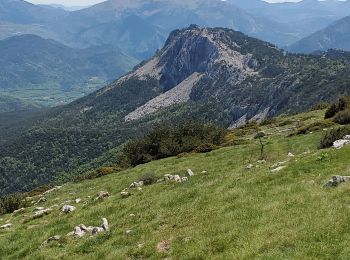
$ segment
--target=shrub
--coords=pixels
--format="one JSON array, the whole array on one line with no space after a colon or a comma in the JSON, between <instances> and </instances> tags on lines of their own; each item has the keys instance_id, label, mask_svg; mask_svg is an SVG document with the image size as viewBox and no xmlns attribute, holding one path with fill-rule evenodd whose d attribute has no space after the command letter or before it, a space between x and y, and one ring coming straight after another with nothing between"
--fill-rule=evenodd
<instances>
[{"instance_id":1,"label":"shrub","mask_svg":"<svg viewBox=\"0 0 350 260\"><path fill-rule=\"evenodd\" d=\"M338 102L332 104L326 111L325 115L325 119L328 119L333 117L339 112L344 110L348 108L350 103L350 97L346 96L342 97L337 101Z\"/></svg>"},{"instance_id":2,"label":"shrub","mask_svg":"<svg viewBox=\"0 0 350 260\"><path fill-rule=\"evenodd\" d=\"M0 198L0 215L11 213L16 210L23 207L26 207L27 202L24 201L25 196L24 195L24 194L17 193L17 194L8 195Z\"/></svg>"},{"instance_id":3,"label":"shrub","mask_svg":"<svg viewBox=\"0 0 350 260\"><path fill-rule=\"evenodd\" d=\"M158 178L152 173L147 173L143 175L142 175L139 180L139 181L143 181L144 185L150 185L157 182Z\"/></svg>"},{"instance_id":4,"label":"shrub","mask_svg":"<svg viewBox=\"0 0 350 260\"><path fill-rule=\"evenodd\" d=\"M121 171L123 169L119 167L102 167L96 170L92 170L79 175L75 177L74 181L77 182L79 182L85 180L90 180L102 177L112 173Z\"/></svg>"},{"instance_id":5,"label":"shrub","mask_svg":"<svg viewBox=\"0 0 350 260\"><path fill-rule=\"evenodd\" d=\"M330 147L333 145L334 141L341 139L345 136L350 134L350 126L344 126L346 127L341 127L329 130L330 131L327 131L321 139L320 143L320 147L321 149Z\"/></svg>"},{"instance_id":6,"label":"shrub","mask_svg":"<svg viewBox=\"0 0 350 260\"><path fill-rule=\"evenodd\" d=\"M331 127L337 124L335 124L335 123L330 120L321 120L323 121L318 121L302 127L298 128L295 133L291 134L291 136L296 135L301 135L316 131L322 130L322 129Z\"/></svg>"},{"instance_id":7,"label":"shrub","mask_svg":"<svg viewBox=\"0 0 350 260\"><path fill-rule=\"evenodd\" d=\"M226 130L214 126L210 124L195 123L191 122L179 126L169 127L164 126L156 128L142 138L129 141L124 147L120 156L118 156L124 160L121 164L125 165L134 166L155 160L177 155L183 153L189 153L197 150L201 152L210 151L223 142L226 132Z\"/></svg>"},{"instance_id":8,"label":"shrub","mask_svg":"<svg viewBox=\"0 0 350 260\"><path fill-rule=\"evenodd\" d=\"M328 109L330 106L331 105L327 102L321 102L317 104L312 107L311 107L309 111L314 111Z\"/></svg>"},{"instance_id":9,"label":"shrub","mask_svg":"<svg viewBox=\"0 0 350 260\"><path fill-rule=\"evenodd\" d=\"M339 124L344 125L350 124L350 109L346 109L346 110L341 111L336 114L333 119L334 122Z\"/></svg>"}]
</instances>

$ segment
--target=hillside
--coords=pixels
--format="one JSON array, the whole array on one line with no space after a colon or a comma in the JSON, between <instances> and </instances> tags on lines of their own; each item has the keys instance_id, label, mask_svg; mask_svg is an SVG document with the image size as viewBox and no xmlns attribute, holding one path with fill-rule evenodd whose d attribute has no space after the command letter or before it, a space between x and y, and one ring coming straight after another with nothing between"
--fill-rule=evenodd
<instances>
[{"instance_id":1,"label":"hillside","mask_svg":"<svg viewBox=\"0 0 350 260\"><path fill-rule=\"evenodd\" d=\"M61 105L72 101L96 90L117 77L129 71L138 61L122 53L120 50L106 46L103 48L91 48L83 50L73 49L52 40L44 39L34 35L23 35L13 37L0 41L0 56L2 57L0 61L0 94L19 98L28 103L37 104L47 106ZM17 108L13 105L13 109Z\"/></svg>"},{"instance_id":2,"label":"hillside","mask_svg":"<svg viewBox=\"0 0 350 260\"><path fill-rule=\"evenodd\" d=\"M14 111L29 110L37 108L36 106L27 103L22 100L15 98L3 95L0 95L0 113L2 113Z\"/></svg>"},{"instance_id":3,"label":"hillside","mask_svg":"<svg viewBox=\"0 0 350 260\"><path fill-rule=\"evenodd\" d=\"M318 56L288 55L271 44L244 35L232 30L220 28L201 28L195 25L185 29L174 31L169 37L164 47L151 59L142 63L131 72L98 91L67 105L53 109L28 126L20 134L1 136L6 145L0 146L0 172L4 178L0 185L2 193L24 190L53 181L59 176L71 177L77 174L80 166L98 159L111 149L115 149L131 138L140 136L158 124L172 125L191 120L210 122L226 128L233 128L250 121L260 121L269 116L306 110L322 101L334 100L340 95L349 93L349 59L323 58Z\"/></svg>"},{"instance_id":4,"label":"hillside","mask_svg":"<svg viewBox=\"0 0 350 260\"><path fill-rule=\"evenodd\" d=\"M77 259L126 259L130 258L173 259L259 259L332 258L347 259L350 253L347 245L350 241L348 226L349 218L348 210L350 185L346 183L334 188L322 187L334 173L349 175L348 159L349 147L338 150L317 150L323 130L304 135L287 137L301 123L307 125L323 119L324 110L289 117L280 117L272 124L261 127L267 133L266 162L259 162L259 145L247 128L242 135L234 137L245 141L239 145L225 147L207 154L194 154L179 158L170 158L154 162L97 179L73 184L69 182L59 190L43 195L46 199L17 213L1 216L0 225L13 224L10 228L0 230L0 252L4 259L17 259L21 258L40 259L72 258ZM136 189L129 188L130 196L123 199L120 192L146 173L153 173L160 178L165 174L178 174L184 176L188 168L196 174L185 182L162 182ZM100 234L77 237L66 236L78 225L100 226L101 217L108 220L110 233L102 230ZM49 208L53 210L40 218L32 219L34 207ZM67 214L59 212L63 205L73 205L77 210ZM100 200L94 200L101 191L109 192L110 196ZM275 170L277 162L284 167ZM43 242L54 236L59 236L46 243ZM32 198L33 202L39 201L40 196ZM293 153L294 157L287 155Z\"/></svg>"},{"instance_id":5,"label":"hillside","mask_svg":"<svg viewBox=\"0 0 350 260\"><path fill-rule=\"evenodd\" d=\"M348 16L336 22L335 22L326 28L317 32L316 32L309 36L303 39L290 46L289 50L293 52L304 53L309 53L320 50L321 51L325 51L329 49L341 49L346 51L350 51L350 46L349 42L350 38L350 16Z\"/></svg>"}]
</instances>

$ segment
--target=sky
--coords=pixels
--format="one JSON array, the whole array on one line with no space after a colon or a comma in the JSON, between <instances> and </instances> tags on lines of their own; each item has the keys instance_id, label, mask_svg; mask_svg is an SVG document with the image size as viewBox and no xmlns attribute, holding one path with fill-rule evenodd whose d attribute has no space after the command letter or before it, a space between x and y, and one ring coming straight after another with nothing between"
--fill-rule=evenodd
<instances>
[{"instance_id":1,"label":"sky","mask_svg":"<svg viewBox=\"0 0 350 260\"><path fill-rule=\"evenodd\" d=\"M105 1L103 0L28 0L26 1L31 2L37 4L61 4L67 6L87 6L95 4L101 2ZM283 2L287 1L292 2L298 2L298 0L267 0L265 1L272 2Z\"/></svg>"}]
</instances>

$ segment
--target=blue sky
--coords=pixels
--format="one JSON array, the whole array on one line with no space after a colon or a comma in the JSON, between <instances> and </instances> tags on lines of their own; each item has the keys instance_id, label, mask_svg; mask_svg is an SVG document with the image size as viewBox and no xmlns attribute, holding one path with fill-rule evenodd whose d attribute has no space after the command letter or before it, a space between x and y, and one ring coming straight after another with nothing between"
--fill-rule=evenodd
<instances>
[{"instance_id":1,"label":"blue sky","mask_svg":"<svg viewBox=\"0 0 350 260\"><path fill-rule=\"evenodd\" d=\"M68 6L86 6L95 4L101 2L105 1L103 0L27 0L27 1L38 4L52 4L52 3L65 5ZM286 0L267 0L265 1L272 2L281 2L288 1ZM299 0L288 0L290 2L296 2Z\"/></svg>"}]
</instances>

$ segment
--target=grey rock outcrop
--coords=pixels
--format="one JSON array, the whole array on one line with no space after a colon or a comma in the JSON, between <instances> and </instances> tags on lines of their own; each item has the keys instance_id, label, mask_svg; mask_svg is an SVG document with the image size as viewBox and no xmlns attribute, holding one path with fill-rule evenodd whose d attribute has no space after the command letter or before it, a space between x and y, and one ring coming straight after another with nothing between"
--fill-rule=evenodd
<instances>
[{"instance_id":1,"label":"grey rock outcrop","mask_svg":"<svg viewBox=\"0 0 350 260\"><path fill-rule=\"evenodd\" d=\"M69 205L64 205L61 209L62 212L67 214L68 213L72 212L76 210L76 207Z\"/></svg>"},{"instance_id":2,"label":"grey rock outcrop","mask_svg":"<svg viewBox=\"0 0 350 260\"><path fill-rule=\"evenodd\" d=\"M336 176L338 175L334 176L323 186L326 187L335 187L342 183L350 181L350 176Z\"/></svg>"}]
</instances>

